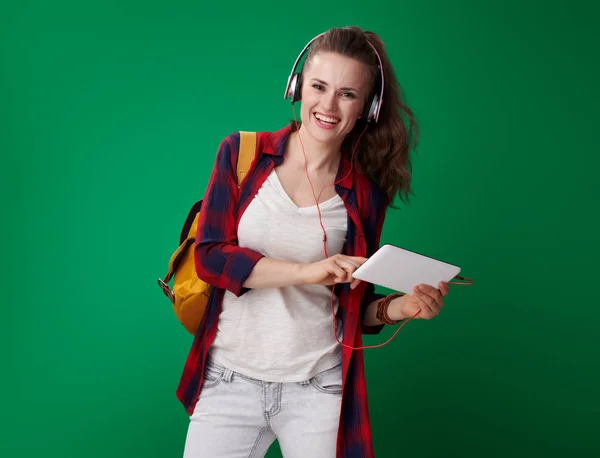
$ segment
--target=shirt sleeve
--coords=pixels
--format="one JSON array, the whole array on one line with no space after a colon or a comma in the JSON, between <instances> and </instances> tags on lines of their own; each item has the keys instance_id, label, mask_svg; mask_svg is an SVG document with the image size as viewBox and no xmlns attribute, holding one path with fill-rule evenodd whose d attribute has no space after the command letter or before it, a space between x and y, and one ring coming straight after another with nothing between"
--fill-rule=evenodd
<instances>
[{"instance_id":1,"label":"shirt sleeve","mask_svg":"<svg viewBox=\"0 0 600 458\"><path fill-rule=\"evenodd\" d=\"M364 324L364 316L369 305L374 301L381 299L387 296L375 292L375 285L371 283L367 283L361 304L360 315L361 334L375 335L380 333L384 326L383 324L375 326L368 326ZM367 257L371 257L378 248L379 248L381 235L386 212L387 205L383 204L377 208L375 231L372 240L367 240Z\"/></svg>"},{"instance_id":2,"label":"shirt sleeve","mask_svg":"<svg viewBox=\"0 0 600 458\"><path fill-rule=\"evenodd\" d=\"M236 171L239 148L239 132L230 135L222 141L219 147L207 189L199 213L194 255L196 272L199 278L218 288L227 289L239 297L251 289L242 286L256 264L264 255L248 248L239 247L236 230L236 208L238 200L238 192Z\"/></svg>"}]
</instances>

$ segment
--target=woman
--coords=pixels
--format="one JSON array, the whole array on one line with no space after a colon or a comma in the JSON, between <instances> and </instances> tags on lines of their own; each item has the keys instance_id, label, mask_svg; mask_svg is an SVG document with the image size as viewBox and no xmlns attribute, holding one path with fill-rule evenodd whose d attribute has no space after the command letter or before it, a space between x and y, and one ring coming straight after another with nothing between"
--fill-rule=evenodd
<instances>
[{"instance_id":1,"label":"woman","mask_svg":"<svg viewBox=\"0 0 600 458\"><path fill-rule=\"evenodd\" d=\"M411 112L399 99L399 89L380 38L355 26L331 30L313 39L300 74L294 73L303 51L295 64L285 93L293 102L301 99L301 123L294 122L277 132L258 134L256 158L238 192L235 173L240 133L229 135L220 146L199 219L195 251L197 275L215 287L189 354L177 394L191 416L184 457L262 457L277 437L284 457L373 457L364 374L361 333L379 333L384 324L394 324L416 315L429 320L440 312L449 285L416 287L412 294L376 295L373 286L352 278L353 271L377 250L385 214L398 192L402 196L410 193L409 153L414 122Z\"/></svg>"}]
</instances>

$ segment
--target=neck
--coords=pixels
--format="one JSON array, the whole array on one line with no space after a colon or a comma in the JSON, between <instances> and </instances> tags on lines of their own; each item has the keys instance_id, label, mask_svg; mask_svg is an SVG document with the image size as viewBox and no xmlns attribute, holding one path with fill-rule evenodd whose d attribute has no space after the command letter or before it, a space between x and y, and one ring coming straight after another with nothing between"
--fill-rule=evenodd
<instances>
[{"instance_id":1,"label":"neck","mask_svg":"<svg viewBox=\"0 0 600 458\"><path fill-rule=\"evenodd\" d=\"M325 172L336 173L341 156L340 149L341 145L324 143L316 141L306 130L303 124L300 129L293 134L292 141L293 148L292 149L293 156L304 165L305 157L307 162L309 171L316 172Z\"/></svg>"}]
</instances>

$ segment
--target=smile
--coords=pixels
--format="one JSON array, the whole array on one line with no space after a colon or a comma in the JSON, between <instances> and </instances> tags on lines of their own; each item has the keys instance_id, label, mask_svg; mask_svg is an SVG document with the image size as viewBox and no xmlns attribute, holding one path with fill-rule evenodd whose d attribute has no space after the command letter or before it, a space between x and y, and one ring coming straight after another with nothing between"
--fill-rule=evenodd
<instances>
[{"instance_id":1,"label":"smile","mask_svg":"<svg viewBox=\"0 0 600 458\"><path fill-rule=\"evenodd\" d=\"M313 113L313 114L319 126L326 129L330 129L340 122L340 119L336 117L327 116L319 113Z\"/></svg>"}]
</instances>

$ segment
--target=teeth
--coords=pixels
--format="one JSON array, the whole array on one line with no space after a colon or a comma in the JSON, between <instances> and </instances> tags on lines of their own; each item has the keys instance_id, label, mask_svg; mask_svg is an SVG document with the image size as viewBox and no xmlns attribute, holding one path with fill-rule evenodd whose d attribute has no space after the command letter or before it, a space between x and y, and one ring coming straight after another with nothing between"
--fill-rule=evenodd
<instances>
[{"instance_id":1,"label":"teeth","mask_svg":"<svg viewBox=\"0 0 600 458\"><path fill-rule=\"evenodd\" d=\"M322 121L323 121L334 124L339 122L339 120L334 118L332 118L318 114L315 114L316 118Z\"/></svg>"}]
</instances>

